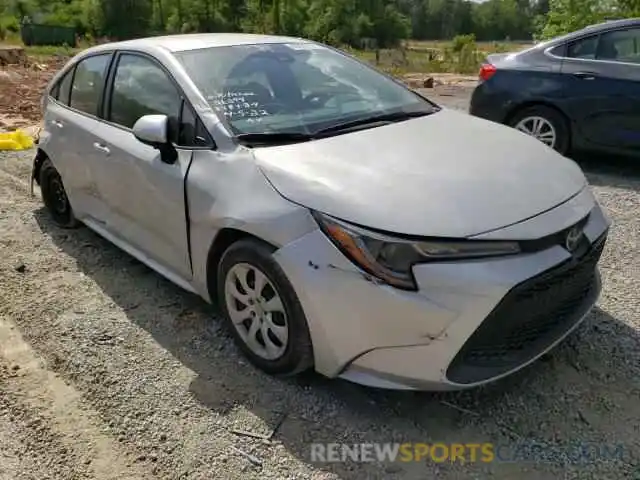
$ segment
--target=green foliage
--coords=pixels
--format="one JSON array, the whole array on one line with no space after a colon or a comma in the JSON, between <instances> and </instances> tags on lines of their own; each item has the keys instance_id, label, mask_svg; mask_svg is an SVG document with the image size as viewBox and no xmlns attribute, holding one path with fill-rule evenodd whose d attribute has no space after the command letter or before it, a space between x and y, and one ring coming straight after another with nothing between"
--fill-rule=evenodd
<instances>
[{"instance_id":1,"label":"green foliage","mask_svg":"<svg viewBox=\"0 0 640 480\"><path fill-rule=\"evenodd\" d=\"M71 0L73 1L63 3L59 8L53 9L44 16L44 23L55 25L74 27L78 30L78 33L84 33L86 29L85 26L86 25L85 4L84 0Z\"/></svg>"},{"instance_id":2,"label":"green foliage","mask_svg":"<svg viewBox=\"0 0 640 480\"><path fill-rule=\"evenodd\" d=\"M544 39L550 38L586 27L586 26L603 21L606 17L607 13L607 6L602 2L598 0L550 0L550 9L548 13L546 21L542 29L540 37Z\"/></svg>"},{"instance_id":3,"label":"green foliage","mask_svg":"<svg viewBox=\"0 0 640 480\"><path fill-rule=\"evenodd\" d=\"M590 25L602 22L609 18L633 17L640 16L640 0L549 0L549 10L545 19L538 18L538 38L547 39L583 28Z\"/></svg>"},{"instance_id":4,"label":"green foliage","mask_svg":"<svg viewBox=\"0 0 640 480\"><path fill-rule=\"evenodd\" d=\"M470 46L474 51L476 48L476 41L475 34L465 34L463 35L457 35L453 38L452 43L452 50L457 53L460 53L465 47Z\"/></svg>"},{"instance_id":5,"label":"green foliage","mask_svg":"<svg viewBox=\"0 0 640 480\"><path fill-rule=\"evenodd\" d=\"M640 0L620 0L618 5L620 10L624 12L625 16L632 17L640 17Z\"/></svg>"},{"instance_id":6,"label":"green foliage","mask_svg":"<svg viewBox=\"0 0 640 480\"><path fill-rule=\"evenodd\" d=\"M126 39L138 37L149 33L150 27L150 22L149 20L152 15L152 7L150 2L146 0L122 0L114 1L96 0L88 3L88 14L93 17L94 24L92 28L97 33L118 39Z\"/></svg>"},{"instance_id":7,"label":"green foliage","mask_svg":"<svg viewBox=\"0 0 640 480\"><path fill-rule=\"evenodd\" d=\"M19 22L17 18L13 16L2 16L0 19L0 29L1 29L7 32L18 33L20 30L20 26Z\"/></svg>"},{"instance_id":8,"label":"green foliage","mask_svg":"<svg viewBox=\"0 0 640 480\"><path fill-rule=\"evenodd\" d=\"M409 20L397 10L393 4L388 4L380 11L375 13L379 14L372 19L372 36L376 41L379 48L386 48L398 46L401 40L410 36L411 32L411 28Z\"/></svg>"},{"instance_id":9,"label":"green foliage","mask_svg":"<svg viewBox=\"0 0 640 480\"><path fill-rule=\"evenodd\" d=\"M0 41L4 40L11 34L16 34L19 30L19 23L16 17L10 16L0 16Z\"/></svg>"},{"instance_id":10,"label":"green foliage","mask_svg":"<svg viewBox=\"0 0 640 480\"><path fill-rule=\"evenodd\" d=\"M35 23L75 27L80 35L90 35L95 38L107 36L116 40L151 34L208 31L238 31L283 34L308 37L336 45L360 46L364 44L385 48L397 46L406 38L427 39L451 38L457 35L474 34L479 39L530 38L531 26L527 18L529 0L488 0L481 4L470 0L0 0L0 18L11 18L11 26L28 15ZM4 32L9 28L5 21L0 27Z\"/></svg>"},{"instance_id":11,"label":"green foliage","mask_svg":"<svg viewBox=\"0 0 640 480\"><path fill-rule=\"evenodd\" d=\"M401 39L409 37L410 31L410 25L408 19L401 14L394 5L378 0L363 1L359 0L316 0L311 2L309 10L309 20L304 33L308 36L324 42L336 45L348 45L354 47L362 46L366 39L372 40L379 49L397 45Z\"/></svg>"}]
</instances>

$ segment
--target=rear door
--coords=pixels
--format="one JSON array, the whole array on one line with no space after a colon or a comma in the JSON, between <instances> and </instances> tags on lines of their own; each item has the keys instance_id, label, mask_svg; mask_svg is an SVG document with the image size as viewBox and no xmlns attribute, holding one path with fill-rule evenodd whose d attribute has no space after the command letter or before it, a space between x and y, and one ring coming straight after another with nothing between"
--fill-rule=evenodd
<instances>
[{"instance_id":1,"label":"rear door","mask_svg":"<svg viewBox=\"0 0 640 480\"><path fill-rule=\"evenodd\" d=\"M108 230L148 258L185 280L191 278L185 198L185 179L192 157L192 148L195 143L196 116L167 70L155 58L135 52L123 52L118 55L105 102L105 120L95 133L102 155L98 180L99 189L109 208ZM164 114L170 118L171 140L178 153L176 162L172 164L164 163L158 150L139 141L132 134L132 127L139 118L148 114Z\"/></svg>"},{"instance_id":2,"label":"rear door","mask_svg":"<svg viewBox=\"0 0 640 480\"><path fill-rule=\"evenodd\" d=\"M570 117L575 119L580 135L586 142L596 147L607 147L640 152L640 28L629 28L586 37L569 44L567 48L567 56L563 61L562 72L569 77L567 95L564 101L565 109Z\"/></svg>"},{"instance_id":3,"label":"rear door","mask_svg":"<svg viewBox=\"0 0 640 480\"><path fill-rule=\"evenodd\" d=\"M83 219L89 217L103 222L106 215L104 203L97 189L95 179L95 154L93 134L100 124L98 119L105 81L112 53L104 53L84 58L68 71L52 89L44 118L47 134L43 147L62 176L66 192L78 218Z\"/></svg>"}]
</instances>

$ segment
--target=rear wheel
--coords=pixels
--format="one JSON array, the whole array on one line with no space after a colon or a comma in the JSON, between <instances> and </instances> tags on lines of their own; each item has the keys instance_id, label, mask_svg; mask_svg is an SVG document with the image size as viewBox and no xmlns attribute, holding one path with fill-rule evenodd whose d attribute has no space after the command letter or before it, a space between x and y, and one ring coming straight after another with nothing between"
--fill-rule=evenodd
<instances>
[{"instance_id":1,"label":"rear wheel","mask_svg":"<svg viewBox=\"0 0 640 480\"><path fill-rule=\"evenodd\" d=\"M292 375L308 369L313 363L313 352L305 314L294 290L284 273L272 256L273 248L257 240L247 239L232 244L224 253L218 266L217 277L217 295L227 326L238 346L253 364L269 374Z\"/></svg>"},{"instance_id":2,"label":"rear wheel","mask_svg":"<svg viewBox=\"0 0 640 480\"><path fill-rule=\"evenodd\" d=\"M516 113L508 122L510 126L537 139L565 156L569 152L570 146L570 132L568 124L563 115L554 109L541 105L531 106Z\"/></svg>"},{"instance_id":3,"label":"rear wheel","mask_svg":"<svg viewBox=\"0 0 640 480\"><path fill-rule=\"evenodd\" d=\"M74 214L65 191L61 176L48 158L43 161L40 168L39 177L39 182L42 198L45 205L55 223L62 228L73 228L77 227L79 223Z\"/></svg>"}]
</instances>

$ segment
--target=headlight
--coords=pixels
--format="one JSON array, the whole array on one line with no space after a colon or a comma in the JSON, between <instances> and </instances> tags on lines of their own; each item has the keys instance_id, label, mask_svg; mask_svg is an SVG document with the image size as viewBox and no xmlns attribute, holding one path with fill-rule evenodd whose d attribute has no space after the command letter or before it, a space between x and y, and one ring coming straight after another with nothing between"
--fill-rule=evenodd
<instances>
[{"instance_id":1,"label":"headlight","mask_svg":"<svg viewBox=\"0 0 640 480\"><path fill-rule=\"evenodd\" d=\"M503 241L484 241L439 239L433 240L411 240L396 238L354 226L314 211L313 215L323 231L332 241L349 259L366 272L395 287L411 290L417 289L412 272L412 265L419 263L467 258L476 258L508 255L518 253L520 249L517 242Z\"/></svg>"}]
</instances>

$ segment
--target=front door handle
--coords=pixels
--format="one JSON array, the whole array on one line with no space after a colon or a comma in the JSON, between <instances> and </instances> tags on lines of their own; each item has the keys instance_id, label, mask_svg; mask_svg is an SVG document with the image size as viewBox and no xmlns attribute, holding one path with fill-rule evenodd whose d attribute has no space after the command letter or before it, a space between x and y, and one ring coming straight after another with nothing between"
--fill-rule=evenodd
<instances>
[{"instance_id":1,"label":"front door handle","mask_svg":"<svg viewBox=\"0 0 640 480\"><path fill-rule=\"evenodd\" d=\"M573 73L573 75L578 78L586 80L593 80L595 79L597 75L595 73L591 72L577 72Z\"/></svg>"},{"instance_id":2,"label":"front door handle","mask_svg":"<svg viewBox=\"0 0 640 480\"><path fill-rule=\"evenodd\" d=\"M108 155L110 153L110 149L106 146L100 143L96 142L93 145L95 149L100 151Z\"/></svg>"},{"instance_id":3,"label":"front door handle","mask_svg":"<svg viewBox=\"0 0 640 480\"><path fill-rule=\"evenodd\" d=\"M55 120L53 120L52 119L51 124L60 129L64 127L63 123L59 121Z\"/></svg>"}]
</instances>

